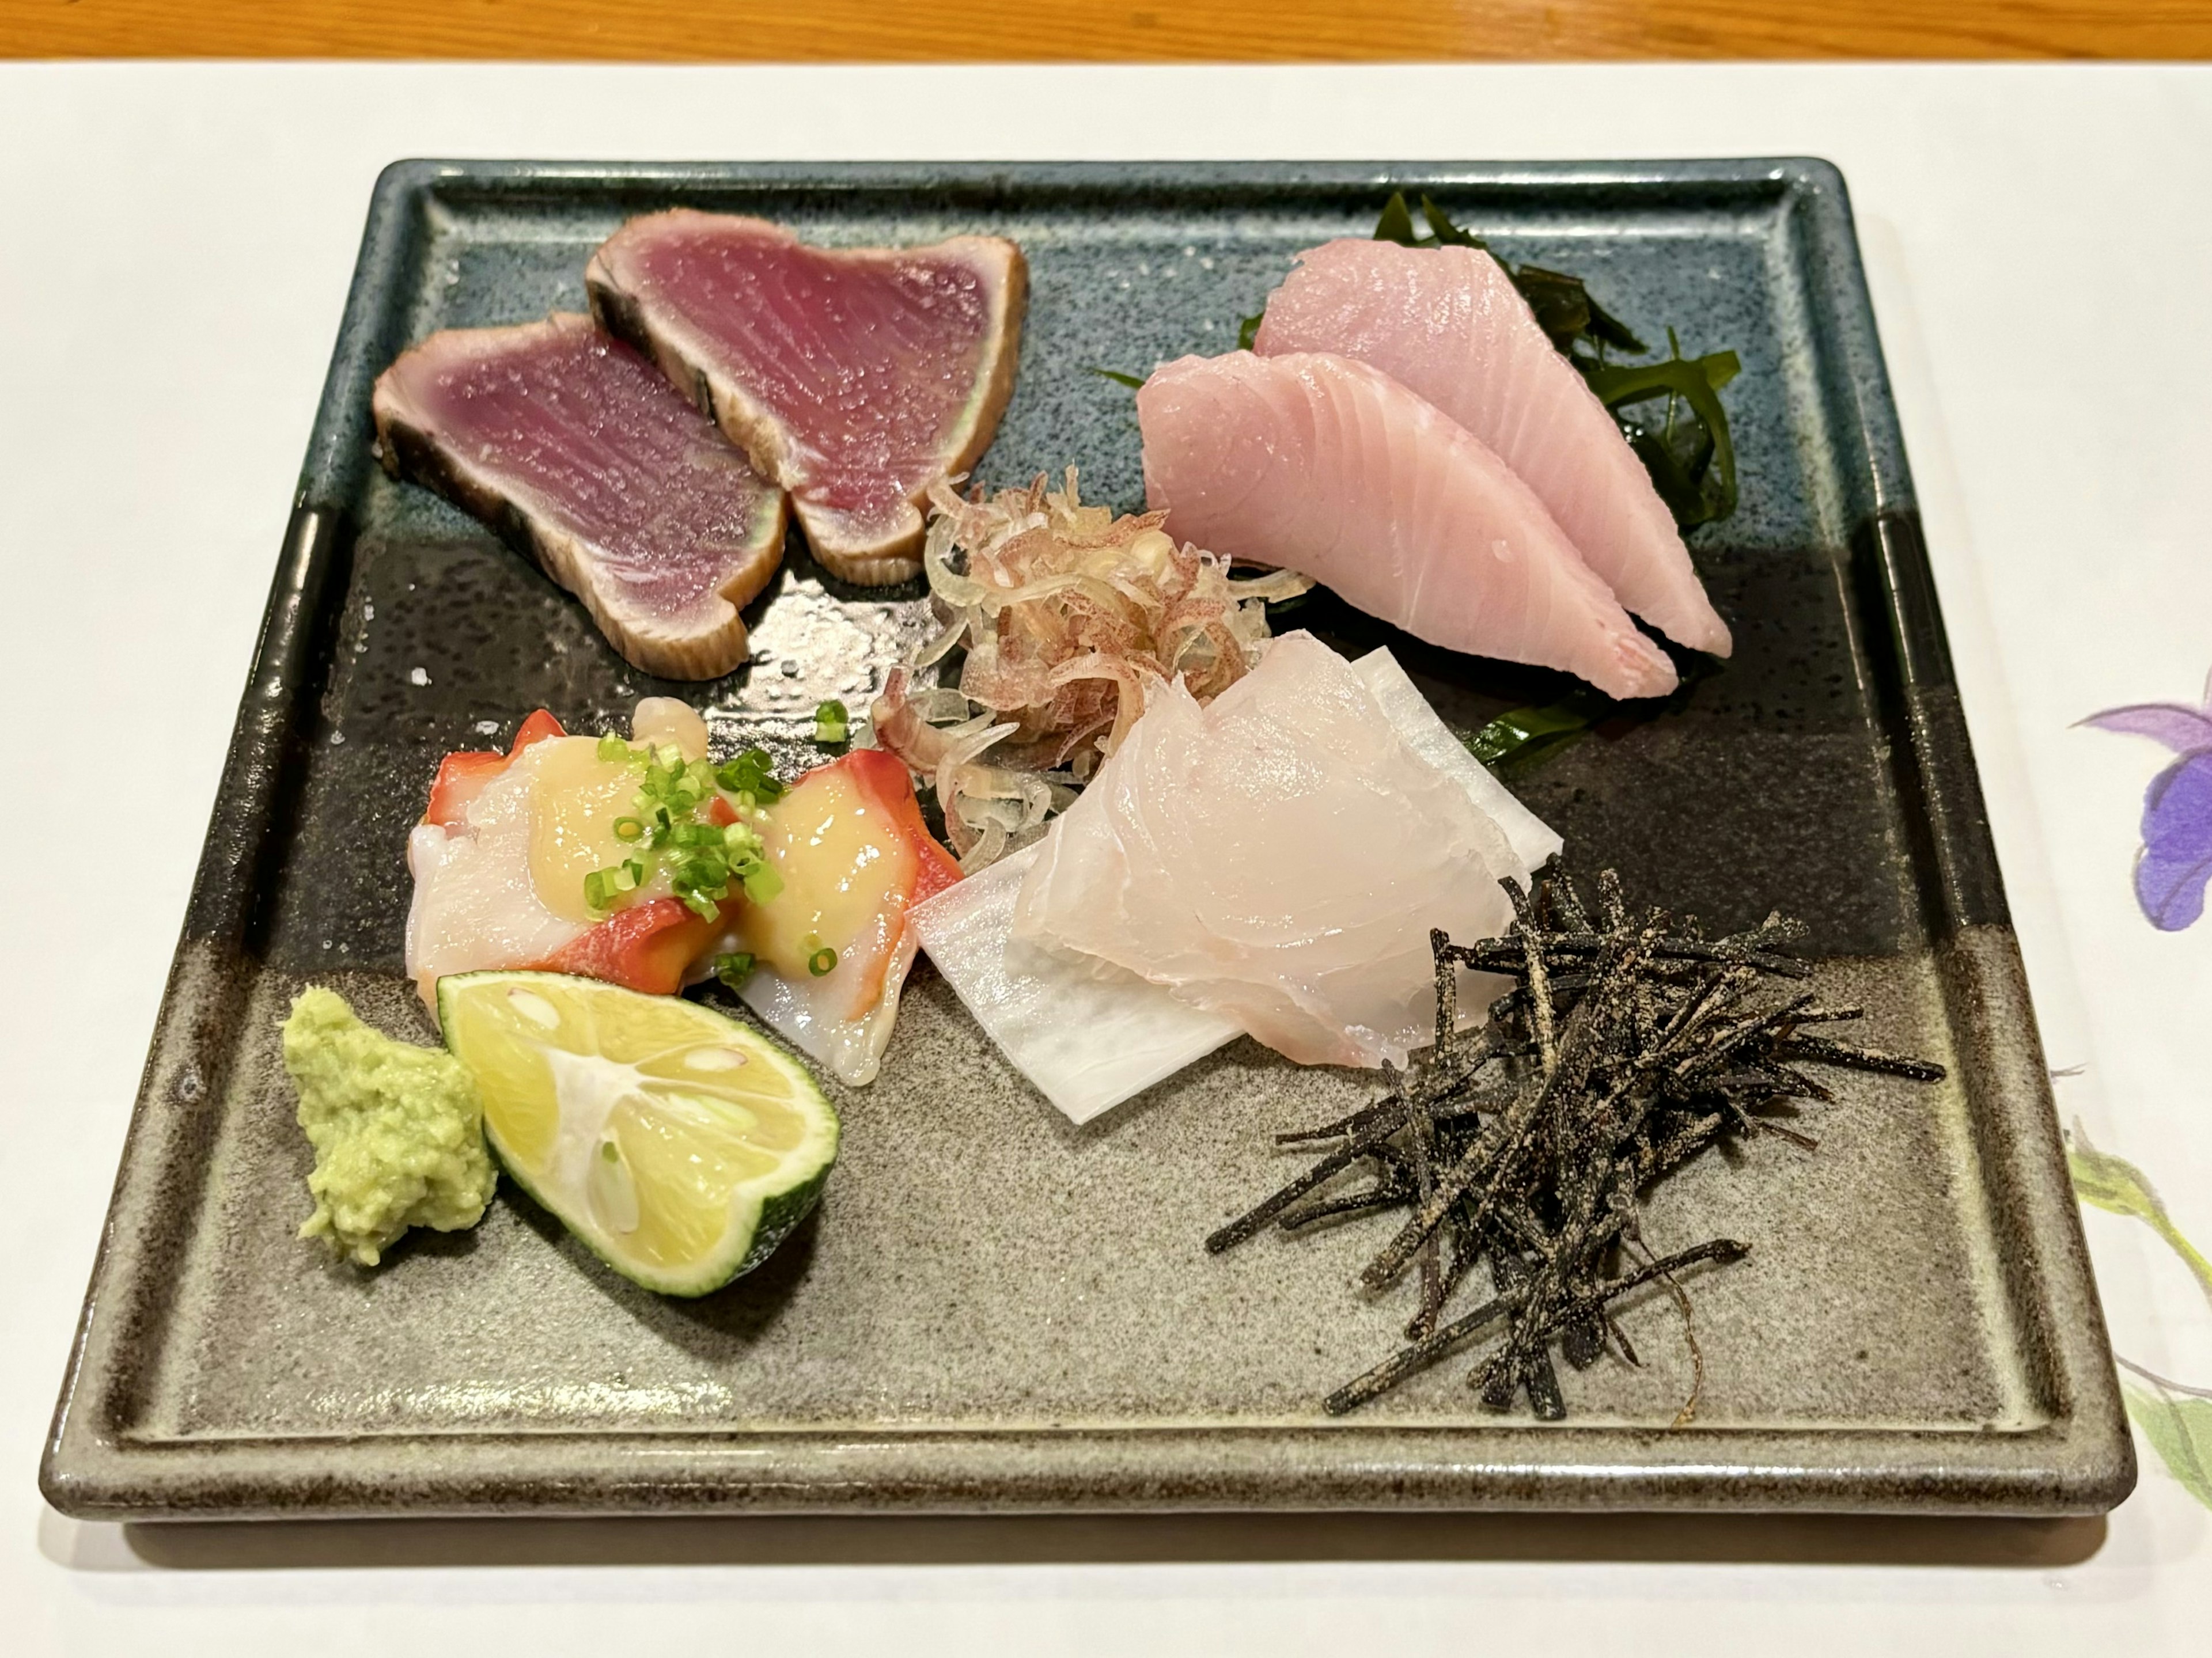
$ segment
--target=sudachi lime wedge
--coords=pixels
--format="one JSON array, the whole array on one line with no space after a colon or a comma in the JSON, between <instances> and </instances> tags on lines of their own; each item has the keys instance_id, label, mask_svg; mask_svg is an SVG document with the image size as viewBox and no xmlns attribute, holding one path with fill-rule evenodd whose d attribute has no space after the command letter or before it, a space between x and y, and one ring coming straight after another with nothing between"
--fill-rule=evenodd
<instances>
[{"instance_id":1,"label":"sudachi lime wedge","mask_svg":"<svg viewBox=\"0 0 2212 1658\"><path fill-rule=\"evenodd\" d=\"M833 1108L797 1059L753 1029L693 1002L638 993L588 979L534 972L484 972L447 976L438 982L439 1011L447 1047L477 1081L488 1139L509 1174L617 1272L652 1291L676 1296L702 1296L758 1265L814 1206L836 1154L840 1127Z\"/></svg>"}]
</instances>

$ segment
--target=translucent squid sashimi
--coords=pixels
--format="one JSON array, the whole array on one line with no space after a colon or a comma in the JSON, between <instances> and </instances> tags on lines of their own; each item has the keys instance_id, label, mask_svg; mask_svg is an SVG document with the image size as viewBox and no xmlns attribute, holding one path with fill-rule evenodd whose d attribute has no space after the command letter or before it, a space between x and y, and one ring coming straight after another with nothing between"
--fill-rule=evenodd
<instances>
[{"instance_id":1,"label":"translucent squid sashimi","mask_svg":"<svg viewBox=\"0 0 2212 1658\"><path fill-rule=\"evenodd\" d=\"M1121 746L1043 841L1015 902L1014 938L1104 961L1166 988L1184 1003L1222 1016L1303 1064L1397 1065L1433 1037L1432 927L1465 941L1502 933L1512 917L1499 878L1528 878L1528 854L1557 849L1557 839L1525 816L1510 831L1470 791L1471 779L1441 768L1397 729L1384 700L1403 701L1302 631L1276 640L1258 668L1203 708L1177 685L1160 689Z\"/></svg>"},{"instance_id":2,"label":"translucent squid sashimi","mask_svg":"<svg viewBox=\"0 0 2212 1658\"><path fill-rule=\"evenodd\" d=\"M941 974L993 1042L1023 1075L1073 1122L1083 1123L1174 1074L1243 1033L1237 1022L1179 1000L1168 989L1108 963L1027 943L1013 936L1016 908L1023 883L1043 847L1039 841L1012 852L915 909L914 928Z\"/></svg>"},{"instance_id":3,"label":"translucent squid sashimi","mask_svg":"<svg viewBox=\"0 0 2212 1658\"><path fill-rule=\"evenodd\" d=\"M1009 1060L1072 1121L1085 1122L1184 1068L1243 1032L1235 1020L1178 999L1170 989L1103 960L1015 938L1015 914L1022 884L1043 849L1041 843L1022 848L915 909L914 926L939 971ZM1561 849L1560 839L1489 774L1443 723L1389 651L1379 649L1350 665L1399 739L1415 755L1455 784L1498 827L1512 853L1516 876L1539 867ZM1459 1005L1465 1023L1484 1016L1486 986L1465 981Z\"/></svg>"}]
</instances>

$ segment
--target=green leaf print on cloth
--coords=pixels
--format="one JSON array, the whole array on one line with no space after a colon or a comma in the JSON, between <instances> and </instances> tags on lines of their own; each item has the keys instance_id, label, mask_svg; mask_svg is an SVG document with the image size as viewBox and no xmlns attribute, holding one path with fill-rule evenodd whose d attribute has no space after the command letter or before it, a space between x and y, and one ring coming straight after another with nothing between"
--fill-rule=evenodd
<instances>
[{"instance_id":1,"label":"green leaf print on cloth","mask_svg":"<svg viewBox=\"0 0 2212 1658\"><path fill-rule=\"evenodd\" d=\"M2148 1388L2124 1382L2123 1390L2128 1412L2168 1471L2197 1502L2212 1509L2212 1392L2172 1382L2117 1355L2120 1367L2152 1385ZM2096 1149L2077 1121L2068 1140L2069 1170L2076 1195L2084 1203L2145 1224L2189 1266L2208 1303L2212 1303L2212 1264L2176 1227L2145 1175L2127 1159Z\"/></svg>"},{"instance_id":2,"label":"green leaf print on cloth","mask_svg":"<svg viewBox=\"0 0 2212 1658\"><path fill-rule=\"evenodd\" d=\"M2078 1120L2067 1145L2069 1172L2076 1195L2082 1201L2106 1211L2143 1221L2187 1264L2209 1302L2212 1302L2212 1264L2178 1230L2145 1175L2134 1165L2118 1156L2100 1151L2089 1142Z\"/></svg>"},{"instance_id":3,"label":"green leaf print on cloth","mask_svg":"<svg viewBox=\"0 0 2212 1658\"><path fill-rule=\"evenodd\" d=\"M2170 1473L2201 1503L2212 1509L2212 1400L2192 1392L2178 1394L2160 1386L2156 1392L2124 1383L2123 1391L2129 1412Z\"/></svg>"}]
</instances>

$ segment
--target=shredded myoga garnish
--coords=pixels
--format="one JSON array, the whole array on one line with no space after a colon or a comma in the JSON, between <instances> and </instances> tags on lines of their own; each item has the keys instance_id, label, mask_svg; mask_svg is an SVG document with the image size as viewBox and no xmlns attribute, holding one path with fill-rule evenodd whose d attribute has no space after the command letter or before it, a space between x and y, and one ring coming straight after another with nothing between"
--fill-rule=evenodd
<instances>
[{"instance_id":1,"label":"shredded myoga garnish","mask_svg":"<svg viewBox=\"0 0 2212 1658\"><path fill-rule=\"evenodd\" d=\"M1144 709L1148 686L1182 678L1194 698L1206 703L1251 670L1269 635L1265 604L1303 594L1311 583L1289 572L1232 580L1226 561L1165 534L1163 513L1120 515L1079 501L1076 468L1054 492L1042 474L1027 488L963 499L947 484L936 486L922 562L943 629L890 676L872 710L876 741L934 786L949 839L965 871L977 870L1042 833L1047 817L1068 805L1102 758L1113 753Z\"/></svg>"}]
</instances>

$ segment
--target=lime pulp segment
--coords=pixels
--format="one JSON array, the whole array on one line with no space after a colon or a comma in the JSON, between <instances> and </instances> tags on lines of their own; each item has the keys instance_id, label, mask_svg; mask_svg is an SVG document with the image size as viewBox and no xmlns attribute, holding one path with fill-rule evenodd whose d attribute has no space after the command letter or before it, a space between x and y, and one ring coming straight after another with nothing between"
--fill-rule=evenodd
<instances>
[{"instance_id":1,"label":"lime pulp segment","mask_svg":"<svg viewBox=\"0 0 2212 1658\"><path fill-rule=\"evenodd\" d=\"M473 1073L483 1102L485 1134L509 1173L618 1272L662 1294L703 1295L757 1265L812 1207L836 1154L840 1127L833 1108L797 1058L757 1031L701 1005L567 975L530 972L485 972L441 978L437 996L448 1049Z\"/></svg>"}]
</instances>

